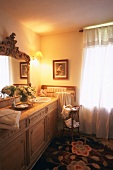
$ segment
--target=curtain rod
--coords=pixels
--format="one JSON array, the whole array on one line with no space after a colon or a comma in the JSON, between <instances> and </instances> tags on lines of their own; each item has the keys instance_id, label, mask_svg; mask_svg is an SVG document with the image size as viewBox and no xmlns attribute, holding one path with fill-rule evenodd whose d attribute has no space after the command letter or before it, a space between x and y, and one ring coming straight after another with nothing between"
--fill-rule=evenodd
<instances>
[{"instance_id":1,"label":"curtain rod","mask_svg":"<svg viewBox=\"0 0 113 170\"><path fill-rule=\"evenodd\" d=\"M108 22L110 23L106 23L92 26L84 27L84 28L79 30L79 32L83 32L85 30L95 28L99 28L100 27L113 25L113 22Z\"/></svg>"},{"instance_id":2,"label":"curtain rod","mask_svg":"<svg viewBox=\"0 0 113 170\"><path fill-rule=\"evenodd\" d=\"M85 30L81 29L80 28L79 32L83 32Z\"/></svg>"}]
</instances>

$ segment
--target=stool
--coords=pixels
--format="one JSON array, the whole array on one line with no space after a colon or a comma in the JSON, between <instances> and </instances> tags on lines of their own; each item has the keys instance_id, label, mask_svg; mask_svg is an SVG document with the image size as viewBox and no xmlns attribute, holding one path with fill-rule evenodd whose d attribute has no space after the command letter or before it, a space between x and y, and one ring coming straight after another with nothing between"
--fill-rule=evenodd
<instances>
[{"instance_id":1,"label":"stool","mask_svg":"<svg viewBox=\"0 0 113 170\"><path fill-rule=\"evenodd\" d=\"M71 130L72 140L73 142L73 131L76 127L77 128L79 133L79 112L80 106L74 106L73 108L72 106L71 112L70 110L69 116L64 119L63 120L63 133L65 128L66 128L70 130ZM74 121L76 120L76 116L77 116L78 122Z\"/></svg>"}]
</instances>

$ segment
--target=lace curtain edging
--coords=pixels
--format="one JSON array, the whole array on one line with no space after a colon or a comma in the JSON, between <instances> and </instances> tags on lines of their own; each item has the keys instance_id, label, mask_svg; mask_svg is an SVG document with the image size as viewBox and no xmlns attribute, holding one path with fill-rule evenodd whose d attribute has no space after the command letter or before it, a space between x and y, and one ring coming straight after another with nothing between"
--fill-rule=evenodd
<instances>
[{"instance_id":1,"label":"lace curtain edging","mask_svg":"<svg viewBox=\"0 0 113 170\"><path fill-rule=\"evenodd\" d=\"M99 45L104 45L113 44L113 25L111 25L109 26L101 27L97 28L84 30L84 36L83 40L84 42L84 47L89 47Z\"/></svg>"}]
</instances>

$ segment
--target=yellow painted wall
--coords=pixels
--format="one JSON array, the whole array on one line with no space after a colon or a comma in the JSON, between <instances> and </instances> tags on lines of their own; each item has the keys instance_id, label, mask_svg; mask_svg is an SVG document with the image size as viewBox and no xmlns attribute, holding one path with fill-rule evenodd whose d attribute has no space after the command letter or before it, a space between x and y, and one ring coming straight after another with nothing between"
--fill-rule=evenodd
<instances>
[{"instance_id":1,"label":"yellow painted wall","mask_svg":"<svg viewBox=\"0 0 113 170\"><path fill-rule=\"evenodd\" d=\"M70 32L59 34L43 36L41 36L41 50L43 54L44 57L42 61L43 61L41 67L42 65L41 72L41 84L50 85L57 85L76 86L77 88L77 99L76 104L80 103L79 102L80 81L81 72L82 58L82 42L83 34L77 31L78 32ZM67 80L53 80L53 68L52 64L53 60L59 60L61 59L68 59L69 61L69 79Z\"/></svg>"},{"instance_id":2,"label":"yellow painted wall","mask_svg":"<svg viewBox=\"0 0 113 170\"><path fill-rule=\"evenodd\" d=\"M44 36L40 36L18 22L11 16L10 16L4 12L5 11L0 10L1 15L0 16L0 42L7 36L9 36L12 32L16 33L16 38L17 42L16 46L18 46L20 51L22 51L26 53L31 56L33 56L37 50L41 50L44 57L41 62L35 61L32 60L30 64L30 78L32 85L37 87L37 91L38 90L41 84L54 85L63 85L76 86L77 88L77 103L79 103L80 78L81 71L82 55L82 33L78 32L70 32L58 34ZM58 60L60 59L68 59L69 61L69 79L67 80L53 80L53 68L52 64L53 60Z\"/></svg>"},{"instance_id":3,"label":"yellow painted wall","mask_svg":"<svg viewBox=\"0 0 113 170\"><path fill-rule=\"evenodd\" d=\"M16 34L15 40L17 40L17 42L16 46L20 48L18 49L23 52L24 52L30 56L32 56L37 52L35 51L40 50L40 36L18 22L12 17L14 16L10 16L7 14L2 10L0 10L0 41L1 43L4 39L4 38L8 36L13 32ZM37 89L40 85L40 64L37 64L37 67L36 64L35 62L35 66L34 68L32 63L30 75L31 78L30 78L32 85L37 87ZM23 81L24 80L20 79L20 83L23 83ZM16 69L19 69L17 66ZM19 77L21 76L19 75L18 75ZM16 83L15 81L14 83Z\"/></svg>"}]
</instances>

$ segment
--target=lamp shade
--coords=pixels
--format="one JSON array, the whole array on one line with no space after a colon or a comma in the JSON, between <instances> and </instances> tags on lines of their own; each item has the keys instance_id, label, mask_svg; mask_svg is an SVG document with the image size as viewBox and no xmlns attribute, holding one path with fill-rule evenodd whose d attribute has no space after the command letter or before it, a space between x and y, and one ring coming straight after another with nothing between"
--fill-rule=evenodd
<instances>
[{"instance_id":1,"label":"lamp shade","mask_svg":"<svg viewBox=\"0 0 113 170\"><path fill-rule=\"evenodd\" d=\"M37 51L34 56L34 58L36 58L38 60L42 59L43 57L42 53L39 51Z\"/></svg>"}]
</instances>

